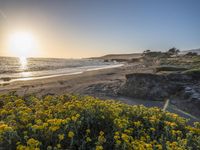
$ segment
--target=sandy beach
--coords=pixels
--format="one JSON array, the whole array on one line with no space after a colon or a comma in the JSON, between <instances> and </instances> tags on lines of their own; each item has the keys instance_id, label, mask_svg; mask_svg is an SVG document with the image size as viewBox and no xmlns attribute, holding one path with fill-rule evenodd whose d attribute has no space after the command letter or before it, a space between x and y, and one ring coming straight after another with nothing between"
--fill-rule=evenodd
<instances>
[{"instance_id":1,"label":"sandy beach","mask_svg":"<svg viewBox=\"0 0 200 150\"><path fill-rule=\"evenodd\" d=\"M40 79L36 79L20 81L16 81L8 83L5 83L1 85L0 92L1 94L8 93L12 91L16 91L17 94L21 95L34 94L38 96L58 94L73 93L77 93L85 95L90 94L94 95L98 94L98 96L102 97L107 96L110 94L114 97L114 91L111 90L114 90L118 86L124 82L125 78L125 74L129 73L127 72L132 72L129 68L133 68L132 64L131 66L126 64L125 66L114 68L110 68L95 70L85 72L78 74L54 76ZM107 95L103 91L97 91L90 89L93 87L98 87L98 85L103 85L108 86L109 90L112 91L112 92ZM135 64L135 68L133 69L136 69L141 64Z\"/></svg>"}]
</instances>

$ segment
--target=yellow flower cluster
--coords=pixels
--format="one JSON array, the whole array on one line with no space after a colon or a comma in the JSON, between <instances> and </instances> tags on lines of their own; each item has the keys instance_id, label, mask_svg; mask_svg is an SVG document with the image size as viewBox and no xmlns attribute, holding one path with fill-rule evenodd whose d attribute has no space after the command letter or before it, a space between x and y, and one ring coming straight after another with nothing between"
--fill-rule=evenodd
<instances>
[{"instance_id":1,"label":"yellow flower cluster","mask_svg":"<svg viewBox=\"0 0 200 150\"><path fill-rule=\"evenodd\" d=\"M106 138L104 136L104 132L102 131L99 132L98 140L97 144L96 149L99 150L103 149L103 146L102 145L106 142Z\"/></svg>"},{"instance_id":2,"label":"yellow flower cluster","mask_svg":"<svg viewBox=\"0 0 200 150\"><path fill-rule=\"evenodd\" d=\"M74 132L73 131L69 131L68 134L68 135L69 138L73 138L74 136Z\"/></svg>"},{"instance_id":3,"label":"yellow flower cluster","mask_svg":"<svg viewBox=\"0 0 200 150\"><path fill-rule=\"evenodd\" d=\"M101 100L91 97L84 97L72 95L52 96L47 96L43 98L39 98L32 96L20 97L13 94L11 95L1 95L0 98L0 149L34 150L40 150L83 149L92 149L101 150L105 149L132 150L165 150L200 149L200 123L196 123L192 126L189 126L186 119L182 118L175 114L167 112L164 112L160 109L155 107L149 108L142 106L133 106L121 103L119 101L109 100Z\"/></svg>"}]
</instances>

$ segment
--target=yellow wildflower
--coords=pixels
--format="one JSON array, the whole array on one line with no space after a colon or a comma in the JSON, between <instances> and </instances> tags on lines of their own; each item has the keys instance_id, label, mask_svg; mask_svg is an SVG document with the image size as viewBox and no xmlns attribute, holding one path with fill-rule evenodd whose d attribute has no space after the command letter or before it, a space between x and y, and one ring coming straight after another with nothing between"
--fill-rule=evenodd
<instances>
[{"instance_id":1,"label":"yellow wildflower","mask_svg":"<svg viewBox=\"0 0 200 150\"><path fill-rule=\"evenodd\" d=\"M129 140L129 136L127 134L123 133L122 133L121 137L124 141L128 143Z\"/></svg>"},{"instance_id":2,"label":"yellow wildflower","mask_svg":"<svg viewBox=\"0 0 200 150\"><path fill-rule=\"evenodd\" d=\"M86 142L91 142L92 141L90 137L87 137L86 140Z\"/></svg>"},{"instance_id":3,"label":"yellow wildflower","mask_svg":"<svg viewBox=\"0 0 200 150\"><path fill-rule=\"evenodd\" d=\"M119 132L115 132L115 135L119 135Z\"/></svg>"},{"instance_id":4,"label":"yellow wildflower","mask_svg":"<svg viewBox=\"0 0 200 150\"><path fill-rule=\"evenodd\" d=\"M64 134L59 134L58 137L60 141L64 139Z\"/></svg>"},{"instance_id":5,"label":"yellow wildflower","mask_svg":"<svg viewBox=\"0 0 200 150\"><path fill-rule=\"evenodd\" d=\"M52 146L48 146L47 149L48 150L52 150Z\"/></svg>"},{"instance_id":6,"label":"yellow wildflower","mask_svg":"<svg viewBox=\"0 0 200 150\"><path fill-rule=\"evenodd\" d=\"M40 142L39 141L34 139L35 138L32 138L27 141L27 145L29 145L31 147L35 147L35 148L39 146L40 144Z\"/></svg>"},{"instance_id":7,"label":"yellow wildflower","mask_svg":"<svg viewBox=\"0 0 200 150\"><path fill-rule=\"evenodd\" d=\"M116 144L119 145L121 144L121 141L120 140L116 140Z\"/></svg>"},{"instance_id":8,"label":"yellow wildflower","mask_svg":"<svg viewBox=\"0 0 200 150\"><path fill-rule=\"evenodd\" d=\"M103 131L100 131L100 134L101 136L105 134L104 133Z\"/></svg>"},{"instance_id":9,"label":"yellow wildflower","mask_svg":"<svg viewBox=\"0 0 200 150\"><path fill-rule=\"evenodd\" d=\"M116 140L117 140L121 137L119 135L115 135L114 138Z\"/></svg>"},{"instance_id":10,"label":"yellow wildflower","mask_svg":"<svg viewBox=\"0 0 200 150\"><path fill-rule=\"evenodd\" d=\"M103 146L96 146L96 150L103 150Z\"/></svg>"},{"instance_id":11,"label":"yellow wildflower","mask_svg":"<svg viewBox=\"0 0 200 150\"><path fill-rule=\"evenodd\" d=\"M57 148L61 148L61 144L57 144Z\"/></svg>"},{"instance_id":12,"label":"yellow wildflower","mask_svg":"<svg viewBox=\"0 0 200 150\"><path fill-rule=\"evenodd\" d=\"M68 133L68 137L71 138L75 137L74 136L74 132L70 131Z\"/></svg>"},{"instance_id":13,"label":"yellow wildflower","mask_svg":"<svg viewBox=\"0 0 200 150\"><path fill-rule=\"evenodd\" d=\"M90 129L87 129L86 132L88 134L91 132Z\"/></svg>"}]
</instances>

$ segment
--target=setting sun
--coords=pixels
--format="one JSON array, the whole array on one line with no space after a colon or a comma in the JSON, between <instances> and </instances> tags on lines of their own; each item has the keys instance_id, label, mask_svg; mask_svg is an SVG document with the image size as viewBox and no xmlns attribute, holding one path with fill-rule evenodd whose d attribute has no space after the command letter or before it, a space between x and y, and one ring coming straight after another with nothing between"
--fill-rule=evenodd
<instances>
[{"instance_id":1,"label":"setting sun","mask_svg":"<svg viewBox=\"0 0 200 150\"><path fill-rule=\"evenodd\" d=\"M8 41L9 48L10 52L14 54L15 56L20 57L26 57L33 56L36 52L37 44L35 39L33 35L31 34L33 33L25 32L15 32L11 34L10 35Z\"/></svg>"}]
</instances>

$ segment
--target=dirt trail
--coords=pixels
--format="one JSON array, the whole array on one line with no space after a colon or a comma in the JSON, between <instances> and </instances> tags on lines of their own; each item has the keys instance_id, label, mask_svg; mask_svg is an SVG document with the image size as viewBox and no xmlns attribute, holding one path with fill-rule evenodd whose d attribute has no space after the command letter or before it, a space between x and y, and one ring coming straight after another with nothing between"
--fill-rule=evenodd
<instances>
[{"instance_id":1,"label":"dirt trail","mask_svg":"<svg viewBox=\"0 0 200 150\"><path fill-rule=\"evenodd\" d=\"M189 122L190 124L194 122L199 122L200 120L200 118L198 118L180 109L179 109L174 105L170 104L170 100L169 99L164 102L160 101L156 101L142 100L135 99L131 98L123 97L118 97L120 98L116 98L122 102L127 103L125 104L136 105L143 105L147 107L158 107L162 109L164 110L162 111L168 111L172 113L175 113L187 119L189 119Z\"/></svg>"}]
</instances>

